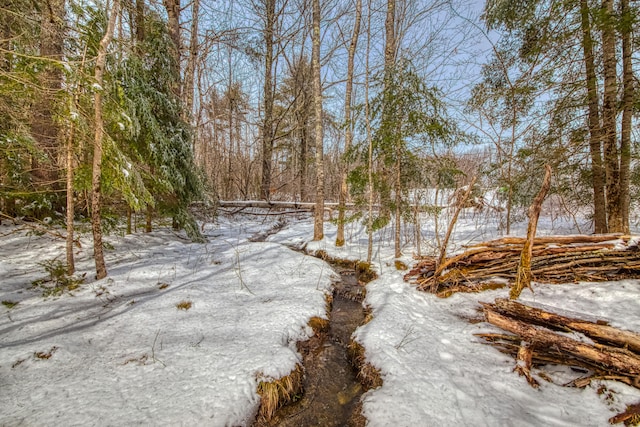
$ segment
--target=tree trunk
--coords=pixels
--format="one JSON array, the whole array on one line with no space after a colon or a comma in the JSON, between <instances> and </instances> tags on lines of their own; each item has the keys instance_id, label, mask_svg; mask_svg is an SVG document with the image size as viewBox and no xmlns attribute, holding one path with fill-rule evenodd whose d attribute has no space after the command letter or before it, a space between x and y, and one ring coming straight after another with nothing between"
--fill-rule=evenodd
<instances>
[{"instance_id":1,"label":"tree trunk","mask_svg":"<svg viewBox=\"0 0 640 427\"><path fill-rule=\"evenodd\" d=\"M446 257L448 243L454 227L457 221L459 214L463 208L472 192L477 179L475 175L469 185L469 187L457 204L454 214L450 222L446 232L445 237L442 243L440 249L440 253L436 265L436 271L440 270L440 267L443 263ZM437 275L433 275L437 277L439 273Z\"/></svg>"},{"instance_id":2,"label":"tree trunk","mask_svg":"<svg viewBox=\"0 0 640 427\"><path fill-rule=\"evenodd\" d=\"M145 0L135 0L135 39L138 43L142 42L145 38Z\"/></svg>"},{"instance_id":3,"label":"tree trunk","mask_svg":"<svg viewBox=\"0 0 640 427\"><path fill-rule=\"evenodd\" d=\"M632 43L631 39L632 23L632 18L628 0L621 0L621 7L622 23L621 27L622 43L623 77L623 109L621 127L620 164L620 183L619 187L620 195L620 203L622 222L622 228L620 231L624 233L629 233L630 186L631 141L632 119L633 113L635 92L633 71L632 66Z\"/></svg>"},{"instance_id":4,"label":"tree trunk","mask_svg":"<svg viewBox=\"0 0 640 427\"><path fill-rule=\"evenodd\" d=\"M603 0L601 8L602 16L602 43L604 78L603 124L604 146L605 179L606 187L606 203L608 218L608 232L623 232L621 197L620 196L620 179L619 158L617 142L617 126L616 122L617 108L617 97L615 29L613 0Z\"/></svg>"},{"instance_id":5,"label":"tree trunk","mask_svg":"<svg viewBox=\"0 0 640 427\"><path fill-rule=\"evenodd\" d=\"M181 9L180 4L180 0L163 0L168 19L167 23L169 36L172 41L172 47L169 53L173 59L172 64L172 75L176 77L176 82L173 91L177 97L181 97L181 88L179 83L181 78L180 69L182 46L180 32L180 13Z\"/></svg>"},{"instance_id":6,"label":"tree trunk","mask_svg":"<svg viewBox=\"0 0 640 427\"><path fill-rule=\"evenodd\" d=\"M367 178L368 196L368 207L367 230L368 243L367 248L367 263L371 264L372 260L373 242L373 213L374 195L373 172L373 145L371 123L370 117L369 90L370 61L371 43L371 6L372 0L369 0L367 7L367 41L365 65L365 119L366 135L368 151L367 156L367 166L368 174Z\"/></svg>"},{"instance_id":7,"label":"tree trunk","mask_svg":"<svg viewBox=\"0 0 640 427\"><path fill-rule=\"evenodd\" d=\"M314 211L314 235L313 240L322 240L324 236L324 162L322 114L322 95L320 61L320 23L321 17L320 0L312 0L312 27L312 64L313 86L313 95L315 127L316 171L316 203Z\"/></svg>"},{"instance_id":8,"label":"tree trunk","mask_svg":"<svg viewBox=\"0 0 640 427\"><path fill-rule=\"evenodd\" d=\"M147 233L151 233L152 231L153 208L151 205L147 205L147 208L145 216L145 232Z\"/></svg>"},{"instance_id":9,"label":"tree trunk","mask_svg":"<svg viewBox=\"0 0 640 427\"><path fill-rule=\"evenodd\" d=\"M183 92L184 106L183 116L186 121L190 123L193 112L195 71L196 63L198 59L199 47L198 31L199 27L199 14L200 0L193 0L192 7L192 14L191 31L189 47L189 55L184 75L184 88Z\"/></svg>"},{"instance_id":10,"label":"tree trunk","mask_svg":"<svg viewBox=\"0 0 640 427\"><path fill-rule=\"evenodd\" d=\"M534 200L529 210L529 222L527 230L527 238L521 253L521 256L517 271L516 280L511 290L510 295L510 299L517 299L524 287L531 289L531 262L533 246L539 217L541 210L542 204L550 187L551 181L551 167L546 165L542 187Z\"/></svg>"},{"instance_id":11,"label":"tree trunk","mask_svg":"<svg viewBox=\"0 0 640 427\"><path fill-rule=\"evenodd\" d=\"M307 183L308 163L307 159L308 153L308 133L307 112L297 112L298 117L299 145L299 184L300 188L299 193L300 201L304 203L307 199Z\"/></svg>"},{"instance_id":12,"label":"tree trunk","mask_svg":"<svg viewBox=\"0 0 640 427\"><path fill-rule=\"evenodd\" d=\"M264 30L265 50L264 99L264 115L262 129L262 165L261 198L268 201L270 197L272 158L274 139L273 109L274 103L273 71L274 53L275 6L276 0L265 0L265 26Z\"/></svg>"},{"instance_id":13,"label":"tree trunk","mask_svg":"<svg viewBox=\"0 0 640 427\"><path fill-rule=\"evenodd\" d=\"M66 151L66 230L67 228L66 245L67 275L72 275L75 271L75 266L73 250L74 236L74 213L75 213L73 180L74 174L74 165L73 161L75 130L75 121L71 119L69 126L69 131L67 136ZM73 104L73 112L77 112L77 95L74 95Z\"/></svg>"},{"instance_id":14,"label":"tree trunk","mask_svg":"<svg viewBox=\"0 0 640 427\"><path fill-rule=\"evenodd\" d=\"M63 47L66 23L65 22L65 0L46 0L42 6L42 11L40 33L40 55L46 62L43 69L39 75L39 82L41 89L32 108L33 114L31 126L31 133L38 147L46 157L42 162L38 156L32 156L32 168L33 180L37 187L37 191L47 191L60 189L58 157L62 151L61 142L59 138L59 128L55 121L56 103L57 96L62 87L62 71L58 63L63 57ZM58 207L54 205L54 210Z\"/></svg>"},{"instance_id":15,"label":"tree trunk","mask_svg":"<svg viewBox=\"0 0 640 427\"><path fill-rule=\"evenodd\" d=\"M104 129L104 124L102 114L102 91L104 71L106 60L108 46L113 36L115 25L120 9L120 0L114 0L107 27L106 32L100 42L95 68L94 75L95 84L99 87L95 89L94 100L94 122L95 128L93 162L92 179L92 227L94 242L94 256L96 267L96 278L99 280L107 276L107 273L103 251L101 221L101 181Z\"/></svg>"},{"instance_id":16,"label":"tree trunk","mask_svg":"<svg viewBox=\"0 0 640 427\"><path fill-rule=\"evenodd\" d=\"M597 90L597 79L595 69L593 46L593 42L591 34L591 25L589 15L589 8L587 0L580 0L581 23L582 35L582 43L586 76L588 107L589 144L590 148L593 194L594 218L594 231L599 234L607 232L607 217L605 197L604 174L602 156L602 129L600 123L599 101Z\"/></svg>"},{"instance_id":17,"label":"tree trunk","mask_svg":"<svg viewBox=\"0 0 640 427\"><path fill-rule=\"evenodd\" d=\"M393 113L389 107L392 103L390 99L389 88L396 59L396 50L397 52L395 29L396 0L387 0L387 7L385 21L385 39L384 62L384 77L383 86L384 95L382 117L382 122L391 127L393 120ZM391 186L395 186L395 177L390 177L391 172L388 170L387 161L389 158L389 164L395 164L392 160L393 154L387 153L381 164L382 184L380 188L380 206L381 204L380 216L386 220L390 218L391 190Z\"/></svg>"},{"instance_id":18,"label":"tree trunk","mask_svg":"<svg viewBox=\"0 0 640 427\"><path fill-rule=\"evenodd\" d=\"M356 0L355 21L351 40L348 51L347 77L344 109L346 130L345 135L344 156L348 153L351 147L353 138L353 126L351 114L351 102L353 86L355 53L359 36L362 10L362 0ZM348 193L347 179L348 171L348 165L344 157L341 162L341 182L339 200L336 246L340 247L344 245L345 241L344 233L345 217L345 209Z\"/></svg>"}]
</instances>

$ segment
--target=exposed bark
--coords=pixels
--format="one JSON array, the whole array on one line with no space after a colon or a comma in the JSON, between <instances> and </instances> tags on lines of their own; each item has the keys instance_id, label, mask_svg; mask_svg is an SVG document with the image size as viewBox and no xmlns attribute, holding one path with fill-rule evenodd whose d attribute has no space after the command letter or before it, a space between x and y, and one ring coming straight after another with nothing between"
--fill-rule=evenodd
<instances>
[{"instance_id":1,"label":"exposed bark","mask_svg":"<svg viewBox=\"0 0 640 427\"><path fill-rule=\"evenodd\" d=\"M265 52L264 85L263 89L264 95L263 103L264 113L262 127L262 166L261 197L265 200L270 200L271 175L274 138L273 108L274 104L273 64L274 60L274 42L275 20L276 15L275 8L276 0L265 0L265 26L264 31Z\"/></svg>"},{"instance_id":2,"label":"exposed bark","mask_svg":"<svg viewBox=\"0 0 640 427\"><path fill-rule=\"evenodd\" d=\"M604 368L612 372L624 375L640 375L640 357L637 355L623 349L602 345L597 346L584 343L562 335L556 334L546 329L533 326L525 322L499 314L487 304L484 308L486 320L490 323L502 329L515 334L525 341L533 343L538 347L553 347L562 353Z\"/></svg>"},{"instance_id":3,"label":"exposed bark","mask_svg":"<svg viewBox=\"0 0 640 427\"><path fill-rule=\"evenodd\" d=\"M599 101L597 89L597 79L596 75L593 48L593 40L591 34L591 25L589 15L589 8L587 0L580 0L582 39L583 55L585 66L588 106L589 145L590 149L594 211L594 233L607 233L607 218L605 197L604 174L602 155L602 129L600 123Z\"/></svg>"},{"instance_id":4,"label":"exposed bark","mask_svg":"<svg viewBox=\"0 0 640 427\"><path fill-rule=\"evenodd\" d=\"M531 307L512 300L504 299L496 299L492 307L492 309L506 316L519 319L525 322L546 327L558 331L565 331L568 329L581 333L591 338L595 341L605 344L629 349L629 350L640 354L640 334L615 328L610 326L604 322L598 321L594 323L580 319L560 315L538 308Z\"/></svg>"},{"instance_id":5,"label":"exposed bark","mask_svg":"<svg viewBox=\"0 0 640 427\"><path fill-rule=\"evenodd\" d=\"M362 0L356 0L355 13L355 20L351 40L348 51L347 75L344 110L346 131L345 132L345 137L344 154L347 154L351 148L353 137L353 127L351 111L354 70L354 61L360 30L362 10ZM339 205L336 244L339 247L344 245L345 241L344 233L345 217L345 206L348 194L347 177L349 168L345 159L341 160L341 183L339 199Z\"/></svg>"},{"instance_id":6,"label":"exposed bark","mask_svg":"<svg viewBox=\"0 0 640 427\"><path fill-rule=\"evenodd\" d=\"M602 20L602 46L604 77L603 124L604 157L605 171L606 201L608 220L608 232L623 232L623 227L620 194L620 183L619 152L617 144L617 126L616 122L617 110L617 92L615 31L614 20L613 0L602 0L601 10Z\"/></svg>"},{"instance_id":7,"label":"exposed bark","mask_svg":"<svg viewBox=\"0 0 640 427\"><path fill-rule=\"evenodd\" d=\"M609 421L610 424L617 424L625 422L625 426L627 421L637 420L640 415L640 403L636 404L628 405L625 411L622 413L610 418Z\"/></svg>"},{"instance_id":8,"label":"exposed bark","mask_svg":"<svg viewBox=\"0 0 640 427\"><path fill-rule=\"evenodd\" d=\"M314 240L321 240L324 236L324 159L322 116L322 95L320 61L320 23L321 19L320 0L312 0L312 60L314 117L315 121L316 176L316 204L314 214Z\"/></svg>"},{"instance_id":9,"label":"exposed bark","mask_svg":"<svg viewBox=\"0 0 640 427\"><path fill-rule=\"evenodd\" d=\"M514 369L517 372L522 376L525 376L528 382L532 387L537 388L539 387L539 383L534 379L531 373L533 350L534 347L530 344L524 341L520 346L516 358L517 363Z\"/></svg>"},{"instance_id":10,"label":"exposed bark","mask_svg":"<svg viewBox=\"0 0 640 427\"><path fill-rule=\"evenodd\" d=\"M538 221L544 199L550 187L551 181L551 166L545 165L545 173L542 186L529 209L529 222L527 230L527 238L522 251L517 271L516 280L511 290L510 295L510 299L517 299L524 287L531 289L531 282L532 278L531 267L531 262L533 246Z\"/></svg>"},{"instance_id":11,"label":"exposed bark","mask_svg":"<svg viewBox=\"0 0 640 427\"><path fill-rule=\"evenodd\" d=\"M96 278L99 280L107 276L107 272L103 252L101 220L101 181L103 146L104 132L102 112L102 91L104 71L108 47L113 36L116 21L120 11L120 0L114 0L105 34L101 40L99 46L94 73L94 80L98 87L95 91L94 96L94 124L95 128L93 158L92 181L92 199L91 203L92 211L92 227L94 243L94 257L96 268Z\"/></svg>"},{"instance_id":12,"label":"exposed bark","mask_svg":"<svg viewBox=\"0 0 640 427\"><path fill-rule=\"evenodd\" d=\"M631 141L632 120L633 114L635 90L632 63L632 43L631 39L632 23L632 18L628 0L620 0L621 7L622 23L621 27L622 49L623 83L623 93L620 152L620 176L619 181L620 203L622 226L620 232L629 233L630 186Z\"/></svg>"}]
</instances>

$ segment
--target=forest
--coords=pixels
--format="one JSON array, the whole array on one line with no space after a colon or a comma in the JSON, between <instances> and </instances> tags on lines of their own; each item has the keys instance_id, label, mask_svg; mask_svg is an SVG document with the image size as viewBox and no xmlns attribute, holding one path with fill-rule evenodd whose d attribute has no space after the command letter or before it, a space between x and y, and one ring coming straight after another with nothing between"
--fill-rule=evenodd
<instances>
[{"instance_id":1,"label":"forest","mask_svg":"<svg viewBox=\"0 0 640 427\"><path fill-rule=\"evenodd\" d=\"M301 393L277 382L302 380L302 342L328 328L310 324L327 320L337 288L322 262L294 252L307 251L331 265L356 269L337 275L357 277L357 303L364 300L366 321L342 344L361 363L358 380L379 395L350 385L338 392L361 399L356 425L391 425L399 419L385 408L405 409L407 426L428 420L466 425L478 417L493 425L508 425L515 416L525 425L589 424L593 415L601 425L607 411L625 414L625 404L637 401L640 353L628 344L639 338L640 321L632 316L610 327L623 329L623 343L607 338L620 332L588 325L606 338L568 327L588 321L561 310L554 325L546 317L557 299L568 298L579 312L611 318L633 310L640 267L637 254L640 194L640 91L639 6L629 0L7 0L0 3L0 228L0 269L3 318L0 329L11 352L0 358L0 372L25 382L19 369L40 369L39 361L71 350L51 338L77 329L54 313L76 292L81 331L106 321L126 330L133 321L146 325L104 357L124 376L134 367L200 366L207 357L179 361L181 336L189 339L188 347L227 359L200 329L196 313L222 328L249 309L279 324L271 337L268 324L252 324L241 335L265 348L283 342L265 361L256 349L218 387L244 409L222 402L212 425L277 425L265 403L271 379L291 401ZM553 390L544 395L549 413L526 412L527 402L538 406L540 397L523 391L522 401L493 414L490 400L521 389L508 375L503 391L490 377L503 371L477 372L469 359L459 363L481 379L456 383L450 391L465 403L467 387L480 406L438 412L444 401L405 407L392 396L399 390L418 397L425 383L448 386L452 381L433 380L408 349L415 346L451 376L452 343L467 334L489 342L536 389L545 378L533 367L570 361L591 378L620 381L634 391L570 380L595 389L609 407L590 414L554 406L553 399L578 399ZM541 294L521 297L536 308L502 301L504 282L520 284L527 249L530 263L525 287ZM111 423L178 421L168 407L161 417L131 415L145 405L130 397L132 405ZM31 337L24 282L45 299L36 303L43 323ZM606 299L595 284L586 285L570 299L562 286L583 281L622 284ZM175 323L176 309L193 317L176 331L146 323L152 312L163 322ZM168 315L150 291L182 296ZM0 409L0 423L48 422ZM215 288L221 299L214 304L204 283L233 283L234 288ZM399 389L386 389L407 366L416 368ZM583 334L576 344L539 328ZM534 240L539 216L541 233L575 234ZM458 351L474 353L478 342L461 341ZM627 406L627 422L640 416L640 407ZM48 350L25 350L44 336ZM487 348L478 358L486 365L496 365ZM231 349L235 340L228 333L217 343ZM434 318L432 331L422 324L425 310ZM131 351L138 342L151 340L150 350ZM491 329L473 326L480 311ZM583 341L607 354L593 358ZM289 295L273 285L279 281L295 290ZM88 412L70 420L81 424L92 418ZM364 292L363 270L374 271ZM200 414L179 422L202 424ZM536 280L561 286L537 289ZM201 382L182 386L203 393ZM570 355L551 348L564 342ZM50 277L36 278L34 264ZM591 294L600 302L597 309L588 302ZM458 302L436 302L432 294ZM261 329L264 342L250 334ZM100 330L99 339L115 340ZM434 348L419 344L428 337ZM94 405L90 392L83 402Z\"/></svg>"},{"instance_id":2,"label":"forest","mask_svg":"<svg viewBox=\"0 0 640 427\"><path fill-rule=\"evenodd\" d=\"M337 203L338 225L363 215L372 231L393 221L398 234L420 204L420 189L457 190L475 178L474 195L477 199L492 190L505 234L525 213L542 178L543 165L549 164L555 173L550 193L567 216L583 214L593 221L587 232L629 232L631 211L638 198L634 117L638 114L636 9L626 1L528 1L521 3L491 0L485 4L446 1L380 2L231 1L213 4L192 0L87 2L74 0L10 1L0 9L2 24L0 123L0 208L4 218L25 217L67 225L70 246L74 219L91 220L97 247L103 230L115 221L143 217L148 230L154 217L169 216L194 239L200 238L189 208L196 201L213 207L220 200L251 200L309 202L316 206L315 239L323 238L321 216L326 202ZM107 274L99 250L95 250L98 278ZM340 245L345 236L340 231L335 244Z\"/></svg>"}]
</instances>

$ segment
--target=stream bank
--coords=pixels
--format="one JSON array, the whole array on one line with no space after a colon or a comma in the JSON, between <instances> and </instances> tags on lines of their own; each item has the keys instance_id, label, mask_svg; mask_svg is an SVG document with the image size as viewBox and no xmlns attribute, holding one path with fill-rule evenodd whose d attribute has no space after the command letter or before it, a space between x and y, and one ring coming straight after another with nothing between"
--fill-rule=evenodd
<instances>
[{"instance_id":1,"label":"stream bank","mask_svg":"<svg viewBox=\"0 0 640 427\"><path fill-rule=\"evenodd\" d=\"M294 427L317 426L335 427L348 426L364 426L366 421L360 412L359 400L365 390L359 382L348 350L352 334L365 320L365 312L362 306L364 295L364 285L359 282L353 262L348 263L334 262L329 263L340 276L340 281L335 284L328 325L323 331L317 331L313 337L306 341L298 344L298 349L303 356L304 374L303 384L304 392L295 402L278 409L269 421L259 419L253 426L290 426Z\"/></svg>"}]
</instances>

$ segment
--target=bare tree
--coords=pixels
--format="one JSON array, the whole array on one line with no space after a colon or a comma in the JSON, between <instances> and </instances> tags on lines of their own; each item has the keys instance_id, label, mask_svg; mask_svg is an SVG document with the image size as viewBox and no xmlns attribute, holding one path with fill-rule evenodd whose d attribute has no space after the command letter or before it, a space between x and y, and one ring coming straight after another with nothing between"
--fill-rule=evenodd
<instances>
[{"instance_id":1,"label":"bare tree","mask_svg":"<svg viewBox=\"0 0 640 427\"><path fill-rule=\"evenodd\" d=\"M352 97L354 73L354 60L359 36L362 11L362 0L356 0L355 13L355 20L350 44L348 50L347 74L344 109L345 125L346 129L345 134L344 154L346 155L351 148L353 137L353 126L351 110ZM336 247L344 246L345 241L344 235L345 215L345 208L348 191L347 181L348 167L347 163L344 159L341 163L341 176L339 200L338 229L337 227Z\"/></svg>"},{"instance_id":2,"label":"bare tree","mask_svg":"<svg viewBox=\"0 0 640 427\"><path fill-rule=\"evenodd\" d=\"M107 28L105 33L99 44L98 54L94 71L94 82L95 86L94 101L94 123L95 129L93 158L92 181L92 227L94 242L94 257L96 268L96 278L99 280L107 276L107 272L103 252L101 218L101 182L103 147L104 131L104 124L102 110L102 98L104 70L106 61L107 50L113 36L116 21L120 11L120 0L114 0L110 14Z\"/></svg>"},{"instance_id":3,"label":"bare tree","mask_svg":"<svg viewBox=\"0 0 640 427\"><path fill-rule=\"evenodd\" d=\"M263 30L263 34L265 46L264 61L263 111L262 134L262 170L261 197L265 200L270 200L270 194L272 161L274 138L273 108L274 106L274 91L273 74L275 33L276 9L276 0L264 0L265 14L265 25Z\"/></svg>"},{"instance_id":4,"label":"bare tree","mask_svg":"<svg viewBox=\"0 0 640 427\"><path fill-rule=\"evenodd\" d=\"M314 212L314 240L321 240L324 236L324 172L323 155L324 157L323 140L322 107L322 88L320 64L320 23L321 17L320 0L312 0L313 29L312 34L312 63L314 116L315 120L316 178L316 198Z\"/></svg>"}]
</instances>

